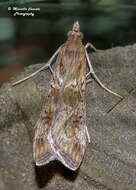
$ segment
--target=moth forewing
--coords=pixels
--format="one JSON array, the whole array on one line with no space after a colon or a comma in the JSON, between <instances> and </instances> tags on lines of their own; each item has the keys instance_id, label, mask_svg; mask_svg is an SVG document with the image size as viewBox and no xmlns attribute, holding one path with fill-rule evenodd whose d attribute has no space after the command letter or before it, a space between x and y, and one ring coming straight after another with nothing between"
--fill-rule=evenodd
<instances>
[{"instance_id":1,"label":"moth forewing","mask_svg":"<svg viewBox=\"0 0 136 190\"><path fill-rule=\"evenodd\" d=\"M48 114L45 119L43 116L44 112L45 114L45 110L44 108L41 114L40 118L36 124L35 129L35 134L33 142L33 154L36 165L38 165L39 166L47 163L54 159L54 155L53 155L49 144L48 143L47 137L49 130L50 126L49 123L50 118L48 118Z\"/></svg>"},{"instance_id":2,"label":"moth forewing","mask_svg":"<svg viewBox=\"0 0 136 190\"><path fill-rule=\"evenodd\" d=\"M68 33L68 39L64 45L61 48L57 58L53 76L49 93L45 101L45 105L41 114L40 121L39 120L40 125L37 125L37 131L35 134L34 143L34 155L36 155L35 151L37 151L39 157L35 158L36 164L39 165L45 164L51 160L56 159L60 161L67 167L72 170L76 170L79 166L81 164L89 137L86 125L85 93L86 66L86 58L85 49L82 43L82 34L79 30L79 26L78 23L75 23L73 30ZM53 117L49 117L50 114Z\"/></svg>"}]
</instances>

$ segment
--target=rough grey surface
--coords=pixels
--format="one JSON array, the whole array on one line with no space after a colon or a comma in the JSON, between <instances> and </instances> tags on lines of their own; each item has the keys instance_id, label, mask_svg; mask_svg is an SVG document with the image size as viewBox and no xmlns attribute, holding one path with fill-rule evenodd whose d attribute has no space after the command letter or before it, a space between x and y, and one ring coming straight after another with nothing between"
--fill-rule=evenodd
<instances>
[{"instance_id":1,"label":"rough grey surface","mask_svg":"<svg viewBox=\"0 0 136 190\"><path fill-rule=\"evenodd\" d=\"M15 81L24 77L41 67L41 65L34 65L27 67L24 71L7 83L3 84L0 90L0 190L70 190L136 190L136 77L136 44L131 46L119 47L99 53L95 53L91 55L92 65L97 75L106 86L125 97L113 110L110 109L119 102L119 98L112 95L102 89L93 81L86 86L87 120L87 124L91 138L91 142L88 146L81 166L79 170L75 172L70 171L58 162L54 162L42 167L36 167L33 161L32 154L32 148L33 128L39 116L45 96L48 92L51 75L47 70L38 74L33 78L21 84L14 87L11 84Z\"/></svg>"}]
</instances>

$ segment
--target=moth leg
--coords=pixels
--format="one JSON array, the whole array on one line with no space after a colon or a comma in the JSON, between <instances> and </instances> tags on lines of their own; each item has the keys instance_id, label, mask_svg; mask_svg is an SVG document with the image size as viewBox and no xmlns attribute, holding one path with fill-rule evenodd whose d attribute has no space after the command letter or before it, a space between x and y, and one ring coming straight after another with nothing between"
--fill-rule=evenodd
<instances>
[{"instance_id":1,"label":"moth leg","mask_svg":"<svg viewBox=\"0 0 136 190\"><path fill-rule=\"evenodd\" d=\"M122 99L124 98L120 95L112 91L103 85L95 73L92 66L87 52L85 48L85 50L86 56L89 68L90 71L89 72L87 75L90 74L98 84L99 86L103 88L103 89L116 96Z\"/></svg>"},{"instance_id":2,"label":"moth leg","mask_svg":"<svg viewBox=\"0 0 136 190\"><path fill-rule=\"evenodd\" d=\"M86 74L86 78L90 75L90 71Z\"/></svg>"},{"instance_id":3,"label":"moth leg","mask_svg":"<svg viewBox=\"0 0 136 190\"><path fill-rule=\"evenodd\" d=\"M87 81L86 79L86 84L92 82L92 79L88 79Z\"/></svg>"},{"instance_id":4,"label":"moth leg","mask_svg":"<svg viewBox=\"0 0 136 190\"><path fill-rule=\"evenodd\" d=\"M50 64L49 67L49 68L52 74L54 73L52 68Z\"/></svg>"},{"instance_id":5,"label":"moth leg","mask_svg":"<svg viewBox=\"0 0 136 190\"><path fill-rule=\"evenodd\" d=\"M48 68L50 69L51 73L53 73L53 71L51 67L51 64L55 57L56 57L60 50L61 46L57 49L57 50L52 56L46 64L35 72L24 78L12 84L12 86L18 85L19 84L30 78L34 76L41 71Z\"/></svg>"},{"instance_id":6,"label":"moth leg","mask_svg":"<svg viewBox=\"0 0 136 190\"><path fill-rule=\"evenodd\" d=\"M86 50L89 46L91 48L96 52L102 52L104 50L96 49L94 45L89 42L88 42L85 47Z\"/></svg>"}]
</instances>

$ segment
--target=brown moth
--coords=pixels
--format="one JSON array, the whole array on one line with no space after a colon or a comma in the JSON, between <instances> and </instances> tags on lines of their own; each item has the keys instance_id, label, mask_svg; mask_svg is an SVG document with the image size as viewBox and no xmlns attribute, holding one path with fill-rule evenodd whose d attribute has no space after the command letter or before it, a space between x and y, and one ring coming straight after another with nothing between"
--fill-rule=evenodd
<instances>
[{"instance_id":1,"label":"brown moth","mask_svg":"<svg viewBox=\"0 0 136 190\"><path fill-rule=\"evenodd\" d=\"M90 141L90 138L86 124L86 114L85 91L85 87L87 82L86 77L90 75L93 77L100 86L109 92L121 98L121 96L113 92L104 86L100 81L95 74L88 56L86 49L90 46L97 51L89 42L85 47L82 43L83 34L80 31L80 27L78 22L75 22L72 31L68 31L68 38L66 42L59 48L46 65L34 73L30 76L14 84L15 85L33 76L42 70L49 67L53 74L50 86L49 92L45 99L45 105L44 105L38 121L35 128L35 134L33 142L33 153L35 162L37 166L45 165L46 164L53 160L58 160L64 164L68 168L72 170L76 170L80 165L82 161L85 151L87 145ZM56 63L53 71L51 67L51 63L56 56L57 55ZM86 60L88 63L89 68L89 72L86 76Z\"/></svg>"}]
</instances>

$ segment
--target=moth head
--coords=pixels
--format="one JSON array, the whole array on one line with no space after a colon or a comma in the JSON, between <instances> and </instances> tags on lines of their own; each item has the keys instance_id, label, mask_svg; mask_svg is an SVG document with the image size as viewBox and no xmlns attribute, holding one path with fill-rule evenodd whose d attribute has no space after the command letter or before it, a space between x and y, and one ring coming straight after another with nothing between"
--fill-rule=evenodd
<instances>
[{"instance_id":1,"label":"moth head","mask_svg":"<svg viewBox=\"0 0 136 190\"><path fill-rule=\"evenodd\" d=\"M80 32L80 26L78 22L79 21L76 21L73 26L72 30L67 33L68 39L68 40L72 40L73 42L76 41L81 41L83 37L83 33Z\"/></svg>"},{"instance_id":2,"label":"moth head","mask_svg":"<svg viewBox=\"0 0 136 190\"><path fill-rule=\"evenodd\" d=\"M73 27L72 31L79 32L80 30L80 26L78 22L79 21L76 21L73 26Z\"/></svg>"}]
</instances>

